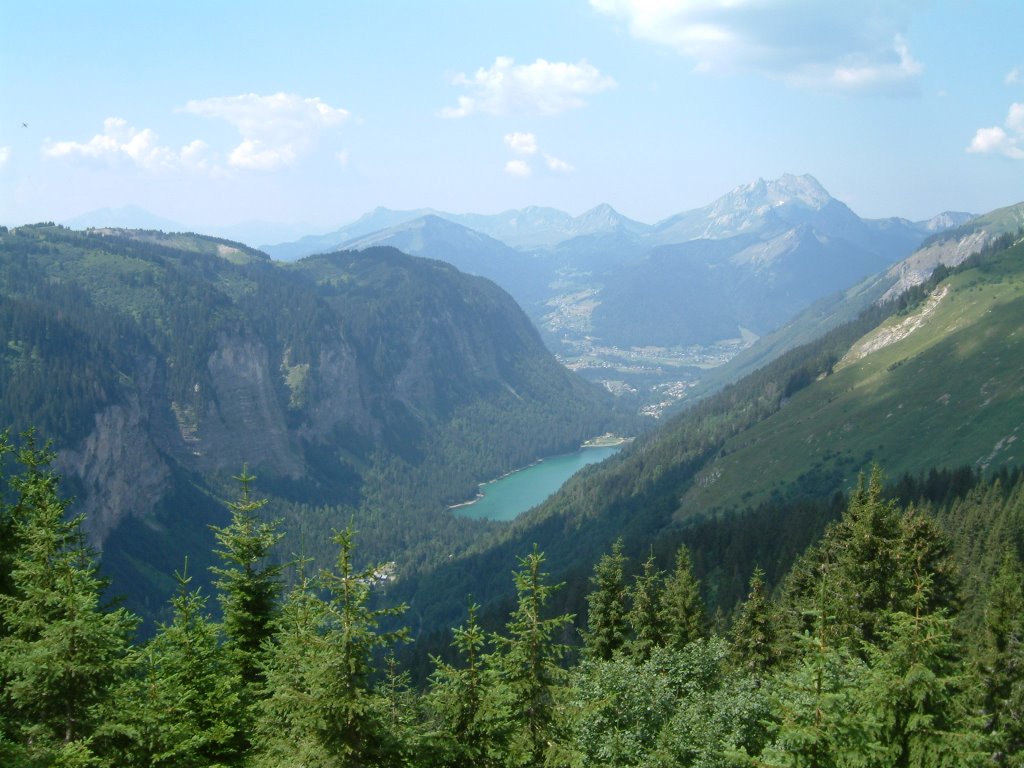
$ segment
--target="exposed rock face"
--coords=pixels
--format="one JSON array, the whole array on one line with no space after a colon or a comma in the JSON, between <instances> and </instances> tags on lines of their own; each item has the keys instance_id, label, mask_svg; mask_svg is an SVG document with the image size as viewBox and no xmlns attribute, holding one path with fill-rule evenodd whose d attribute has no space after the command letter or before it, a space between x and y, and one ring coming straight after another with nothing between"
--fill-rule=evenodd
<instances>
[{"instance_id":1,"label":"exposed rock face","mask_svg":"<svg viewBox=\"0 0 1024 768\"><path fill-rule=\"evenodd\" d=\"M923 247L906 259L894 265L885 276L896 281L882 297L880 301L886 301L896 298L907 290L926 281L937 266L943 264L949 267L957 266L992 240L994 236L983 230L978 230L960 238L941 241Z\"/></svg>"},{"instance_id":2,"label":"exposed rock face","mask_svg":"<svg viewBox=\"0 0 1024 768\"><path fill-rule=\"evenodd\" d=\"M204 469L216 471L238 470L245 463L252 463L282 476L299 477L302 473L301 463L288 431L284 412L275 388L275 379L281 376L277 365L271 366L268 352L264 344L250 339L234 338L221 334L207 365L215 390L199 427L198 464Z\"/></svg>"},{"instance_id":3,"label":"exposed rock face","mask_svg":"<svg viewBox=\"0 0 1024 768\"><path fill-rule=\"evenodd\" d=\"M153 442L146 413L138 397L133 395L127 405L115 405L95 415L95 429L75 448L60 451L55 466L62 475L75 477L83 484L84 492L76 505L76 510L85 514L85 528L90 545L99 549L108 535L128 516L147 518L169 489L171 470L164 456Z\"/></svg>"}]
</instances>

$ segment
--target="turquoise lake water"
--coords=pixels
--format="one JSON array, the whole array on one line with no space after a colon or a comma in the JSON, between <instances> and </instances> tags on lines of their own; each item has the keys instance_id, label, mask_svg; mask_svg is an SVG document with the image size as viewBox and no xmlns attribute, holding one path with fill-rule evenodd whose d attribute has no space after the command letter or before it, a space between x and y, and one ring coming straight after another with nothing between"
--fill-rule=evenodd
<instances>
[{"instance_id":1,"label":"turquoise lake water","mask_svg":"<svg viewBox=\"0 0 1024 768\"><path fill-rule=\"evenodd\" d=\"M485 496L474 503L452 509L453 513L468 517L498 520L511 520L521 513L541 503L556 491L574 474L586 465L601 461L617 452L621 445L582 448L573 453L549 457L538 463L492 482L481 485L480 490Z\"/></svg>"}]
</instances>

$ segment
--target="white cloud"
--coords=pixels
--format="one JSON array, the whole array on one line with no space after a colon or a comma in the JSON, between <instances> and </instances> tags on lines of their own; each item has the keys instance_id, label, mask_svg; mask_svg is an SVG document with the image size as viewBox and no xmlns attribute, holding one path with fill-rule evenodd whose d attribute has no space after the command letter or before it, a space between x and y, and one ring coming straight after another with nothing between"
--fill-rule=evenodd
<instances>
[{"instance_id":1,"label":"white cloud","mask_svg":"<svg viewBox=\"0 0 1024 768\"><path fill-rule=\"evenodd\" d=\"M509 160L505 166L505 172L514 176L525 177L530 175L532 171L529 165L525 161L516 159L517 160Z\"/></svg>"},{"instance_id":2,"label":"white cloud","mask_svg":"<svg viewBox=\"0 0 1024 768\"><path fill-rule=\"evenodd\" d=\"M597 68L583 60L575 64L564 62L550 62L539 58L532 64L516 65L511 57L497 57L492 68L480 68L471 78L463 73L453 79L454 84L467 88L471 95L459 96L457 107L442 109L441 116L453 118L465 117L475 113L483 113L495 115L526 112L545 114L553 114L580 107L585 103L582 97L612 88L617 84L612 78L601 74Z\"/></svg>"},{"instance_id":3,"label":"white cloud","mask_svg":"<svg viewBox=\"0 0 1024 768\"><path fill-rule=\"evenodd\" d=\"M1010 85L1018 84L1022 82L1021 72L1020 72L1019 68L1014 68L1005 75L1003 84Z\"/></svg>"},{"instance_id":4,"label":"white cloud","mask_svg":"<svg viewBox=\"0 0 1024 768\"><path fill-rule=\"evenodd\" d=\"M988 154L1001 154L1014 159L1024 159L1024 103L1013 103L1010 108L1004 124L1005 128L997 126L978 129L966 151L971 153Z\"/></svg>"},{"instance_id":5,"label":"white cloud","mask_svg":"<svg viewBox=\"0 0 1024 768\"><path fill-rule=\"evenodd\" d=\"M137 130L121 118L111 117L104 120L104 131L86 142L67 141L51 142L44 147L44 155L54 158L75 157L114 161L127 159L139 166L148 169L171 168L181 164L183 155L192 145L177 152L170 148L159 144L157 134L150 129Z\"/></svg>"},{"instance_id":6,"label":"white cloud","mask_svg":"<svg viewBox=\"0 0 1024 768\"><path fill-rule=\"evenodd\" d=\"M722 72L755 71L779 77L793 85L865 92L880 91L896 92L914 88L924 67L912 57L903 34L908 25L911 0L846 0L842 3L802 0L775 2L768 0L589 0L594 10L624 21L634 37L672 48L694 62L697 70Z\"/></svg>"},{"instance_id":7,"label":"white cloud","mask_svg":"<svg viewBox=\"0 0 1024 768\"><path fill-rule=\"evenodd\" d=\"M544 156L546 164L550 170L560 173L568 173L575 169L570 164L556 157L546 154Z\"/></svg>"},{"instance_id":8,"label":"white cloud","mask_svg":"<svg viewBox=\"0 0 1024 768\"><path fill-rule=\"evenodd\" d=\"M1024 104L1020 103L1015 103L1011 105L1005 124L1008 129L1018 134L1024 134Z\"/></svg>"},{"instance_id":9,"label":"white cloud","mask_svg":"<svg viewBox=\"0 0 1024 768\"><path fill-rule=\"evenodd\" d=\"M350 117L349 111L328 105L318 98L306 98L293 94L279 93L271 95L250 94L229 97L220 97L190 101L181 109L185 112L228 122L239 131L242 140L228 155L228 165L244 169L270 170L294 163L297 158L309 150L322 132L340 125Z\"/></svg>"},{"instance_id":10,"label":"white cloud","mask_svg":"<svg viewBox=\"0 0 1024 768\"><path fill-rule=\"evenodd\" d=\"M538 148L537 145L536 136L532 133L522 133L517 132L504 135L504 141L507 147L516 154L531 155L536 154Z\"/></svg>"},{"instance_id":11,"label":"white cloud","mask_svg":"<svg viewBox=\"0 0 1024 768\"><path fill-rule=\"evenodd\" d=\"M6 164L10 157L10 147L6 146L0 146L0 169Z\"/></svg>"}]
</instances>

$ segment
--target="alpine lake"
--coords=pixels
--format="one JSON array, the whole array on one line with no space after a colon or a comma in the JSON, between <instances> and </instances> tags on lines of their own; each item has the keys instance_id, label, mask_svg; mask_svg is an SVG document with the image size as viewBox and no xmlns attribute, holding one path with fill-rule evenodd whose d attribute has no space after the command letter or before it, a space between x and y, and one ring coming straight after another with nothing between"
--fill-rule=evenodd
<instances>
[{"instance_id":1,"label":"alpine lake","mask_svg":"<svg viewBox=\"0 0 1024 768\"><path fill-rule=\"evenodd\" d=\"M520 514L540 504L553 494L573 475L585 466L602 461L618 452L626 441L620 441L612 444L602 442L596 445L586 445L574 452L544 458L529 466L479 486L480 493L476 499L450 508L454 514L467 517L506 521L512 520Z\"/></svg>"}]
</instances>

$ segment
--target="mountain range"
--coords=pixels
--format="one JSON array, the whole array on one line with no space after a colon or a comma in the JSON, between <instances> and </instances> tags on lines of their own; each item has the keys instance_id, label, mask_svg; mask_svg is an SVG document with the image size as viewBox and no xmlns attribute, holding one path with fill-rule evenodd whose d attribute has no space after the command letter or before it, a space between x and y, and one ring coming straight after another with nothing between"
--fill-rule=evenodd
<instances>
[{"instance_id":1,"label":"mountain range","mask_svg":"<svg viewBox=\"0 0 1024 768\"><path fill-rule=\"evenodd\" d=\"M340 247L356 249L385 244L419 255L446 260L465 271L492 279L511 293L540 328L549 347L576 370L609 386L616 379L633 388L661 387L668 381L700 378L700 367L717 364L757 336L769 334L815 302L905 259L926 238L972 219L971 214L947 212L917 223L897 218L873 220L860 218L810 176L785 175L775 181L760 180L737 188L705 207L680 213L650 225L626 218L605 204L575 217L552 208L532 207L492 215L454 214L428 209L396 211L378 208L335 232L263 248L275 258L288 259Z\"/></svg>"}]
</instances>

